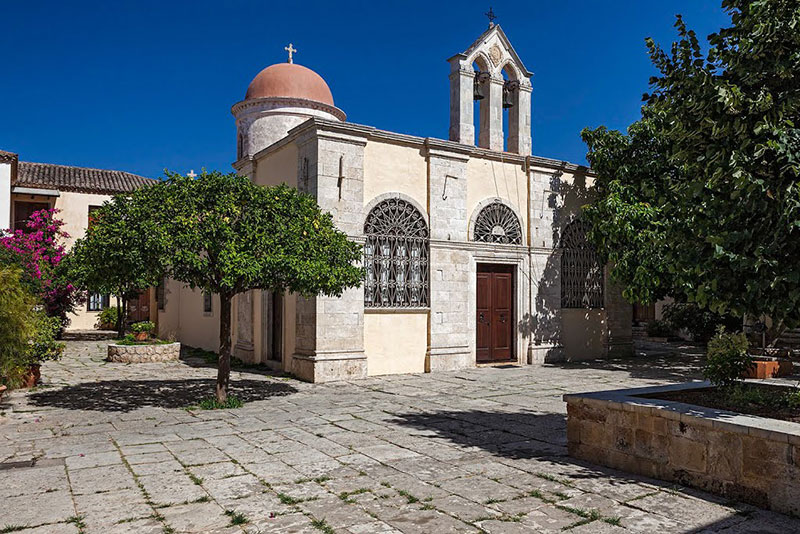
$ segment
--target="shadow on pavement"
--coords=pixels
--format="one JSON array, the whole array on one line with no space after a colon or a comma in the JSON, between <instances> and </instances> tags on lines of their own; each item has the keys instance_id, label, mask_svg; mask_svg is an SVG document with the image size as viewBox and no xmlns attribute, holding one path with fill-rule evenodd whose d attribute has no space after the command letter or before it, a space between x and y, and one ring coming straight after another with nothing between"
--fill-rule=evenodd
<instances>
[{"instance_id":1,"label":"shadow on pavement","mask_svg":"<svg viewBox=\"0 0 800 534\"><path fill-rule=\"evenodd\" d=\"M111 380L82 383L57 389L49 389L32 393L29 397L30 404L34 406L110 412L128 412L143 407L184 408L195 404L204 398L213 396L215 389L215 381L210 379L186 379L184 380ZM239 380L231 382L229 393L237 397L245 403L262 400L277 396L284 396L297 392L293 386L283 383L260 380Z\"/></svg>"}]
</instances>

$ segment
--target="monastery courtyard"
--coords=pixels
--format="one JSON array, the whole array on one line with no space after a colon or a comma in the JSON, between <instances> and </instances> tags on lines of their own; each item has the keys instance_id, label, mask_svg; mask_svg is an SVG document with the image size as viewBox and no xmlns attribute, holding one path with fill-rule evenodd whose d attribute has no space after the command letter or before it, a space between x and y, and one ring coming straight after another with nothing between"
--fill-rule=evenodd
<instances>
[{"instance_id":1,"label":"monastery courtyard","mask_svg":"<svg viewBox=\"0 0 800 534\"><path fill-rule=\"evenodd\" d=\"M576 461L566 455L564 393L651 385L695 379L696 356L675 346L673 354L655 351L635 359L559 366L491 368L422 375L397 375L344 383L310 384L249 369L234 371L232 393L247 402L241 409L214 411L186 408L212 392L216 370L199 358L168 364L116 364L104 362L105 342L70 341L63 360L43 366L44 385L29 393L17 392L4 400L0 431L0 532L17 531L30 534L207 533L431 533L467 532L678 533L723 532L728 534L800 532L800 521L698 492Z\"/></svg>"}]
</instances>

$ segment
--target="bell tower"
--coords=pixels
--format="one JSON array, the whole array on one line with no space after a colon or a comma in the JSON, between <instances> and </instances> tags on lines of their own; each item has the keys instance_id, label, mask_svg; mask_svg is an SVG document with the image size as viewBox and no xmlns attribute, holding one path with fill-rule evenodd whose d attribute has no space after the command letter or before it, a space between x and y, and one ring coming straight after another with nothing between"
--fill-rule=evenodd
<instances>
[{"instance_id":1,"label":"bell tower","mask_svg":"<svg viewBox=\"0 0 800 534\"><path fill-rule=\"evenodd\" d=\"M490 21L489 28L465 51L450 58L450 120L449 139L460 143L475 145L474 102L479 101L479 126L477 134L477 146L496 151L503 151L506 146L507 151L523 155L531 155L531 73L525 67L500 26ZM508 109L507 138L504 130L503 109Z\"/></svg>"}]
</instances>

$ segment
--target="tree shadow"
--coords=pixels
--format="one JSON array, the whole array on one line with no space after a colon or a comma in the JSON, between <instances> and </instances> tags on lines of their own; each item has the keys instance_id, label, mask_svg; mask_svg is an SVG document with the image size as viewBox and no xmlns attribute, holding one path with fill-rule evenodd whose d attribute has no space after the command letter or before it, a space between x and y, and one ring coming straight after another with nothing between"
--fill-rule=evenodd
<instances>
[{"instance_id":1,"label":"tree shadow","mask_svg":"<svg viewBox=\"0 0 800 534\"><path fill-rule=\"evenodd\" d=\"M182 380L110 380L81 383L57 389L49 389L35 392L29 395L29 401L32 406L108 412L128 412L144 407L175 408L185 408L213 395L215 390L215 381L211 379L186 379ZM277 396L285 396L298 391L292 386L285 383L257 380L239 380L230 382L229 394L237 397L245 403L262 400Z\"/></svg>"},{"instance_id":2,"label":"tree shadow","mask_svg":"<svg viewBox=\"0 0 800 534\"><path fill-rule=\"evenodd\" d=\"M557 413L513 412L495 412L476 410L469 411L443 411L428 413L395 414L396 418L391 421L402 426L412 427L429 435L433 432L438 437L463 447L477 447L503 457L517 459L566 456L566 416Z\"/></svg>"},{"instance_id":3,"label":"tree shadow","mask_svg":"<svg viewBox=\"0 0 800 534\"><path fill-rule=\"evenodd\" d=\"M496 412L477 410L398 414L392 422L418 430L428 437L450 442L461 447L476 447L502 458L523 461L519 464L509 464L526 471L536 472L539 466L535 461L540 459L542 468L540 477L580 488L592 492L607 490L613 493L618 486L622 492L629 484L643 484L641 497L653 496L656 490L663 491L663 499L674 502L685 497L685 507L698 506L692 498L729 508L729 515L705 521L702 517L692 519L680 533L695 534L720 531L730 527L742 528L741 532L797 532L792 527L800 528L800 522L777 513L764 512L755 507L672 482L660 480L595 464L568 456L566 448L566 415L554 413L519 412ZM620 507L628 507L647 512L659 505L651 503L640 506L634 498L630 504L621 498L612 496ZM678 520L677 511L665 509L665 516ZM633 526L641 519L623 517L622 521ZM598 479L603 483L599 487L594 484ZM524 460L533 460L529 465ZM552 466L561 466L553 471Z\"/></svg>"},{"instance_id":4,"label":"tree shadow","mask_svg":"<svg viewBox=\"0 0 800 534\"><path fill-rule=\"evenodd\" d=\"M622 358L603 359L569 362L550 363L548 366L566 369L592 369L627 373L629 377L674 382L686 382L694 380L703 380L702 369L705 358L705 349L699 346L677 343L653 344L641 344L637 342L635 346L636 355Z\"/></svg>"}]
</instances>

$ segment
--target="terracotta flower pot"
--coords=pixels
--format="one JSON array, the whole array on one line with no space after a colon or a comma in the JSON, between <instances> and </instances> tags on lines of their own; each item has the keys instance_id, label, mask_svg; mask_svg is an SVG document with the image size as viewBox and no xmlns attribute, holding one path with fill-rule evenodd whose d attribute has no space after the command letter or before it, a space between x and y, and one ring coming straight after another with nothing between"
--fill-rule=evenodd
<instances>
[{"instance_id":1,"label":"terracotta flower pot","mask_svg":"<svg viewBox=\"0 0 800 534\"><path fill-rule=\"evenodd\" d=\"M135 339L138 341L147 341L149 333L147 332L138 332L136 333L135 334Z\"/></svg>"},{"instance_id":2,"label":"terracotta flower pot","mask_svg":"<svg viewBox=\"0 0 800 534\"><path fill-rule=\"evenodd\" d=\"M764 379L769 378L785 376L790 375L793 369L793 365L790 360L774 359L762 358L764 359L754 359L752 367L744 374L744 378Z\"/></svg>"},{"instance_id":3,"label":"terracotta flower pot","mask_svg":"<svg viewBox=\"0 0 800 534\"><path fill-rule=\"evenodd\" d=\"M39 382L41 377L40 364L32 364L29 368L27 373L23 377L21 387L24 388L30 388L35 386Z\"/></svg>"},{"instance_id":4,"label":"terracotta flower pot","mask_svg":"<svg viewBox=\"0 0 800 534\"><path fill-rule=\"evenodd\" d=\"M1 401L4 394L7 389L7 386L3 385L0 385L0 399Z\"/></svg>"}]
</instances>

